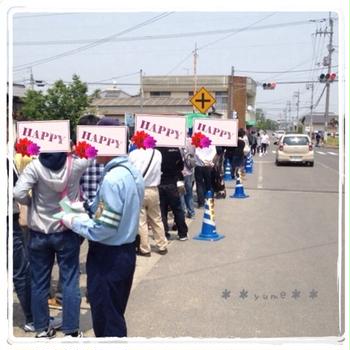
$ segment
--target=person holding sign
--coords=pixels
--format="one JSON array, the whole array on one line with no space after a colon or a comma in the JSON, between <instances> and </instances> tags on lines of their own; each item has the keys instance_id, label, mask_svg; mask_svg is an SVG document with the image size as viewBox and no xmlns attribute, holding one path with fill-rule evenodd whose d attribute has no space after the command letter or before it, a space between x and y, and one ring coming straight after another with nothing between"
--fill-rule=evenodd
<instances>
[{"instance_id":1,"label":"person holding sign","mask_svg":"<svg viewBox=\"0 0 350 350\"><path fill-rule=\"evenodd\" d=\"M79 199L79 180L82 174L88 166L88 160L74 158L69 154L62 152L57 153L42 153L28 165L20 176L14 189L14 198L20 203L28 206L28 224L30 236L29 245L29 253L31 269L32 301L32 310L37 338L51 338L55 336L55 329L49 325L49 318L48 299L52 267L56 256L59 267L63 293L63 320L61 328L65 335L75 337L80 336L79 329L80 304L81 300L79 286L79 263L80 237L62 225L59 219L54 218L54 214L60 211L59 201L66 195L72 200Z\"/></svg>"},{"instance_id":2,"label":"person holding sign","mask_svg":"<svg viewBox=\"0 0 350 350\"><path fill-rule=\"evenodd\" d=\"M144 194L144 182L141 174L128 160L126 156L97 156L97 162L105 164L104 170L98 191L91 207L92 219L87 214L71 213L65 214L62 220L65 226L89 240L89 248L86 265L87 275L87 286L90 304L94 332L96 337L127 337L127 329L124 316L132 284L136 261L135 240L139 224L139 214L142 206ZM102 118L98 125L104 125L111 122Z\"/></svg>"}]
</instances>

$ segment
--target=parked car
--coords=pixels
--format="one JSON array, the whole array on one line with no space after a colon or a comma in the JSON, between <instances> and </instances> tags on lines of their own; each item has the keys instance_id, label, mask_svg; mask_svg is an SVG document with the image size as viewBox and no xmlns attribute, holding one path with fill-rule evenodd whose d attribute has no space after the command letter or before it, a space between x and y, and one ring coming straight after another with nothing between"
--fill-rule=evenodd
<instances>
[{"instance_id":1,"label":"parked car","mask_svg":"<svg viewBox=\"0 0 350 350\"><path fill-rule=\"evenodd\" d=\"M309 136L305 134L284 134L280 139L277 145L276 156L276 164L277 166L283 163L300 163L307 164L314 167L314 154L313 145L311 140Z\"/></svg>"}]
</instances>

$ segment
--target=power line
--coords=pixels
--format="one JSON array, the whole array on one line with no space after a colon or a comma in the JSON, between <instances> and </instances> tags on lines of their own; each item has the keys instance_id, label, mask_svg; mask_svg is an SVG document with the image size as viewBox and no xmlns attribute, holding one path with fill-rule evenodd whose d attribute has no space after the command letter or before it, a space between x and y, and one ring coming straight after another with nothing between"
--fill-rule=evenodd
<instances>
[{"instance_id":1,"label":"power line","mask_svg":"<svg viewBox=\"0 0 350 350\"><path fill-rule=\"evenodd\" d=\"M220 41L224 40L232 36L240 33L247 30L252 27L256 24L261 22L270 17L274 15L276 13L273 13L266 16L265 16L257 21L254 22L242 28L238 29L232 33L231 33L228 35L213 41L206 44L198 48L198 50L202 50L209 46L213 45Z\"/></svg>"},{"instance_id":2,"label":"power line","mask_svg":"<svg viewBox=\"0 0 350 350\"><path fill-rule=\"evenodd\" d=\"M310 24L312 20L306 20L302 21L288 22L275 24L260 26L256 26L252 28L249 26L241 28L232 28L220 30L205 31L189 32L168 34L152 35L141 36L133 37L115 38L111 38L109 41L121 42L130 41L151 40L172 39L185 37L202 36L225 34L227 33L234 34L237 32L245 31L249 31L269 29ZM15 46L27 46L34 45L32 46L47 45L56 45L85 44L90 43L98 39L73 39L69 40L67 39L65 40L58 40L36 41L16 41L12 44ZM262 21L263 19L258 21Z\"/></svg>"},{"instance_id":3,"label":"power line","mask_svg":"<svg viewBox=\"0 0 350 350\"><path fill-rule=\"evenodd\" d=\"M58 16L63 15L75 15L80 13L70 13L64 12L66 13L50 13L40 14L32 15L28 15L20 16L16 15L12 18L15 20L31 18L38 17Z\"/></svg>"},{"instance_id":4,"label":"power line","mask_svg":"<svg viewBox=\"0 0 350 350\"><path fill-rule=\"evenodd\" d=\"M62 53L49 57L24 64L14 67L14 70L17 71L21 70L38 65L50 62L57 59L76 54L89 49L105 43L109 41L113 38L118 36L123 35L129 32L140 28L160 20L172 14L174 12L165 12L161 14L153 17L145 21L140 23L120 32L104 38L95 41L87 45L82 46L72 50L66 51Z\"/></svg>"},{"instance_id":5,"label":"power line","mask_svg":"<svg viewBox=\"0 0 350 350\"><path fill-rule=\"evenodd\" d=\"M238 72L243 73L266 74L272 74L277 73L279 74L284 73L309 72L318 70L322 70L325 68L313 68L313 69L295 70L276 71L258 71L240 70L235 71ZM334 65L336 66L331 66L334 68L338 67L338 65Z\"/></svg>"}]
</instances>

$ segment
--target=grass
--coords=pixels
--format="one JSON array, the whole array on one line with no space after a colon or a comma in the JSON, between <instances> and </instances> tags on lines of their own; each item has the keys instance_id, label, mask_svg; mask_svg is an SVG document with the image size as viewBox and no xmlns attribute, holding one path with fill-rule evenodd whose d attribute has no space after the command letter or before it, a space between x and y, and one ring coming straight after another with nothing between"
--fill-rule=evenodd
<instances>
[{"instance_id":1,"label":"grass","mask_svg":"<svg viewBox=\"0 0 350 350\"><path fill-rule=\"evenodd\" d=\"M335 146L339 146L339 138L337 137L333 137L329 136L328 135L327 140L325 143L326 145Z\"/></svg>"}]
</instances>

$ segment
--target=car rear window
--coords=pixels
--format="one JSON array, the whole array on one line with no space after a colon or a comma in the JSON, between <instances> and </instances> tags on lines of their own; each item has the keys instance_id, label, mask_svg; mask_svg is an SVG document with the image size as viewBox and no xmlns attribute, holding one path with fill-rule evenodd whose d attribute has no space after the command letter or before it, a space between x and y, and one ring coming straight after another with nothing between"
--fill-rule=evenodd
<instances>
[{"instance_id":1,"label":"car rear window","mask_svg":"<svg viewBox=\"0 0 350 350\"><path fill-rule=\"evenodd\" d=\"M307 137L299 136L288 136L290 137L286 137L283 139L283 143L287 145L308 145L309 142Z\"/></svg>"}]
</instances>

